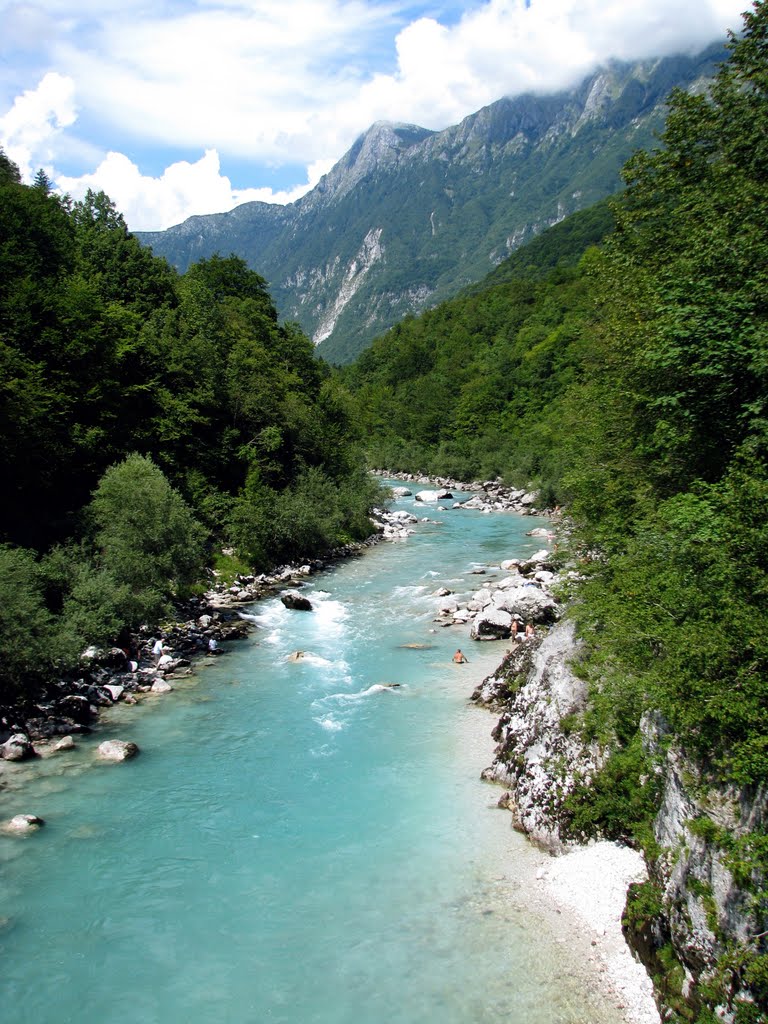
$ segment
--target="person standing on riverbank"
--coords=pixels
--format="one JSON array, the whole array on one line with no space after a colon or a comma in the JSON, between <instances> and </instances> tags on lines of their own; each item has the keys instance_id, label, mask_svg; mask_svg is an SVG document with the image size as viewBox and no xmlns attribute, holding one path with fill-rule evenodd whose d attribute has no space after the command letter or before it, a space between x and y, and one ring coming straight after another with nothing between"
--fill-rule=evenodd
<instances>
[{"instance_id":1,"label":"person standing on riverbank","mask_svg":"<svg viewBox=\"0 0 768 1024\"><path fill-rule=\"evenodd\" d=\"M157 638L152 648L152 652L156 666L159 663L160 659L163 655L164 651L164 646L162 638Z\"/></svg>"}]
</instances>

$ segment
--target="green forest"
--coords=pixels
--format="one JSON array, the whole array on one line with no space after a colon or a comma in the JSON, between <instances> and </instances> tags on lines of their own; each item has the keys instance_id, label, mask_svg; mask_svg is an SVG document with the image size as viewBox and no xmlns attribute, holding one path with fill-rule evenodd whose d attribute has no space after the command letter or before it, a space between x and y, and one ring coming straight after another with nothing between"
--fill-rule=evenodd
<instances>
[{"instance_id":1,"label":"green forest","mask_svg":"<svg viewBox=\"0 0 768 1024\"><path fill-rule=\"evenodd\" d=\"M17 167L0 155L0 460L4 491L0 514L0 701L33 698L44 680L75 665L85 646L113 641L121 628L157 624L182 599L208 587L207 566L229 575L240 569L263 569L322 553L371 533L368 511L379 491L366 471L351 401L296 325L280 324L263 279L237 258L211 257L181 276L137 242L107 196L93 193L74 203L55 195L42 171L30 187L20 183Z\"/></svg>"}]
</instances>

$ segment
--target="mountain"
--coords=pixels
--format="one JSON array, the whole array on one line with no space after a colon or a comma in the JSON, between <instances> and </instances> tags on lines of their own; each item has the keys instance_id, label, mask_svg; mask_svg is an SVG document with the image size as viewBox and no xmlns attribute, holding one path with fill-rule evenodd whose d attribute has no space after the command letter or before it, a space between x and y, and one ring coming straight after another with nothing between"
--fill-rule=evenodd
<instances>
[{"instance_id":1,"label":"mountain","mask_svg":"<svg viewBox=\"0 0 768 1024\"><path fill-rule=\"evenodd\" d=\"M404 316L432 306L482 278L514 250L549 226L620 188L620 169L634 150L652 147L666 115L666 99L672 87L699 88L725 54L719 44L696 56L678 56L633 64L611 63L568 92L500 99L444 131L435 132L413 125L376 122L309 194L289 206L248 202L227 213L193 217L165 231L136 233L138 238L183 271L193 262L216 253L239 255L266 278L282 318L298 321L330 362L349 362L377 336Z\"/></svg>"}]
</instances>

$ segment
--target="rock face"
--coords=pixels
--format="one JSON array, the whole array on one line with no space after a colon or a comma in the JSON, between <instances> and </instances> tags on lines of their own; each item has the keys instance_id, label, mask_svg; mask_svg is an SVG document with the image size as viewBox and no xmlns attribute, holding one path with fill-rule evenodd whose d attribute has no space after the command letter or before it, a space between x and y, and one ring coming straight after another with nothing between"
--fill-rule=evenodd
<instances>
[{"instance_id":1,"label":"rock face","mask_svg":"<svg viewBox=\"0 0 768 1024\"><path fill-rule=\"evenodd\" d=\"M655 853L648 865L649 882L629 887L626 936L656 982L656 997L665 1020L674 1007L687 1006L685 1020L695 1020L700 1010L720 1000L715 1019L731 1024L768 1020L768 1001L750 981L750 969L768 950L765 856L743 844L765 835L768 825L768 792L765 787L717 787L671 742L668 727L659 713L646 713L640 727L646 751L655 758L662 794L654 824ZM512 810L516 826L554 853L574 844L561 833L563 802L579 783L589 784L606 761L610 751L586 740L567 724L585 709L588 699L587 685L572 670L580 654L572 623L565 619L553 627L540 643L519 643L475 692L472 699L502 712L493 735L498 744L493 763L482 776L508 787L499 804Z\"/></svg>"},{"instance_id":2,"label":"rock face","mask_svg":"<svg viewBox=\"0 0 768 1024\"><path fill-rule=\"evenodd\" d=\"M649 867L651 882L661 903L661 912L655 919L631 925L628 936L651 973L665 979L659 995L664 1004L672 1005L686 998L695 1008L702 1005L700 992L718 982L718 964L734 950L742 950L727 973L728 983L722 990L723 1004L719 1020L734 1021L739 1000L750 1006L755 995L744 982L748 965L759 953L765 953L768 918L764 899L756 898L765 888L768 878L754 864L750 869L743 854L740 879L735 876L739 859L732 854L749 835L764 835L768 821L768 790L764 787L716 786L674 745L665 751L659 768L663 781L661 804L654 823L654 834L660 853ZM646 749L657 751L668 729L660 714L645 715L643 732ZM682 969L681 975L663 969L664 951L672 948ZM761 1007L766 1016L756 1019L768 1020L768 1001Z\"/></svg>"},{"instance_id":3,"label":"rock face","mask_svg":"<svg viewBox=\"0 0 768 1024\"><path fill-rule=\"evenodd\" d=\"M536 841L554 852L561 852L568 845L559 833L558 811L566 795L573 790L578 776L595 773L605 757L597 746L584 747L578 735L570 736L561 728L561 720L585 708L587 685L573 673L571 663L578 653L573 624L567 620L555 626L538 645L522 644L502 664L495 675L484 681L473 696L479 702L497 706L501 700L505 708L493 734L498 743L494 765L483 774L486 779L498 781L511 789L507 804L513 812L516 824Z\"/></svg>"}]
</instances>

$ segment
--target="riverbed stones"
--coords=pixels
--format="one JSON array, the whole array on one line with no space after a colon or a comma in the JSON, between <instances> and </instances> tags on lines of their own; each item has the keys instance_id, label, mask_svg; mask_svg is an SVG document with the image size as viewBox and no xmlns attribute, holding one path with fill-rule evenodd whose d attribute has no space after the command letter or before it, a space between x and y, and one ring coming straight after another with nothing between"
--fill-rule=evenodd
<instances>
[{"instance_id":1,"label":"riverbed stones","mask_svg":"<svg viewBox=\"0 0 768 1024\"><path fill-rule=\"evenodd\" d=\"M96 713L88 698L80 694L69 694L58 701L56 707L58 714L79 724L85 726L89 725L95 717Z\"/></svg>"},{"instance_id":2,"label":"riverbed stones","mask_svg":"<svg viewBox=\"0 0 768 1024\"><path fill-rule=\"evenodd\" d=\"M63 737L52 745L52 751L57 752L69 751L75 749L75 743L71 734Z\"/></svg>"},{"instance_id":3,"label":"riverbed stones","mask_svg":"<svg viewBox=\"0 0 768 1024\"><path fill-rule=\"evenodd\" d=\"M173 691L173 686L164 679L159 678L154 680L150 688L150 692L157 694L165 694Z\"/></svg>"},{"instance_id":4,"label":"riverbed stones","mask_svg":"<svg viewBox=\"0 0 768 1024\"><path fill-rule=\"evenodd\" d=\"M97 749L98 757L102 760L116 762L121 762L135 757L139 752L139 748L137 744L131 741L126 741L114 739L102 742Z\"/></svg>"}]
</instances>

